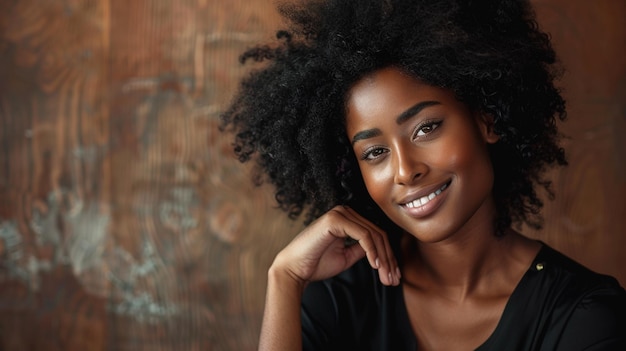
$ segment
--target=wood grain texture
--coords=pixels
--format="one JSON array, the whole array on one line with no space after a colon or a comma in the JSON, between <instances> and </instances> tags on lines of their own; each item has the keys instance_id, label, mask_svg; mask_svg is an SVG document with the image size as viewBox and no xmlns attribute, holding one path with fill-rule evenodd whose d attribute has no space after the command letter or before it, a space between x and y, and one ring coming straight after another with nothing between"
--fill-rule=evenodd
<instances>
[{"instance_id":1,"label":"wood grain texture","mask_svg":"<svg viewBox=\"0 0 626 351\"><path fill-rule=\"evenodd\" d=\"M0 0L0 350L256 350L266 283L266 270L276 253L300 229L300 223L288 221L274 206L270 187L253 187L248 167L238 164L231 153L229 137L217 131L217 116L235 91L238 79L251 68L238 66L237 57L241 51L259 41L270 40L280 23L272 0L52 0ZM626 285L626 259L622 253L626 243L626 142L626 68L622 62L626 48L626 23L621 19L626 3L618 1L549 0L536 2L541 23L551 34L567 70L563 85L569 104L569 120L563 126L570 167L552 173L557 199L546 204L544 231L526 231L598 270L612 274Z\"/></svg>"},{"instance_id":2,"label":"wood grain texture","mask_svg":"<svg viewBox=\"0 0 626 351\"><path fill-rule=\"evenodd\" d=\"M616 276L622 285L626 284L626 261L623 254L626 244L626 153L626 142L623 136L626 131L626 65L622 59L626 53L626 24L619 15L626 10L626 3L622 1L604 0L593 2L555 0L536 2L540 23L551 35L556 49L566 70L562 84L564 95L568 103L568 121L560 126L566 137L563 142L569 161L569 167L553 173L554 189L556 193L555 201L546 203L544 214L547 222L543 231L530 234L547 242L593 269Z\"/></svg>"}]
</instances>

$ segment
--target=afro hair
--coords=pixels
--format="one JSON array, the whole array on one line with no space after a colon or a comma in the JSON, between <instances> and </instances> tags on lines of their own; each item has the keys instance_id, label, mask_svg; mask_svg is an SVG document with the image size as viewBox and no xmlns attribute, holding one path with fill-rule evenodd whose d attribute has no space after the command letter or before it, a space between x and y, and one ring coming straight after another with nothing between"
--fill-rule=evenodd
<instances>
[{"instance_id":1,"label":"afro hair","mask_svg":"<svg viewBox=\"0 0 626 351\"><path fill-rule=\"evenodd\" d=\"M551 198L550 182L544 178L548 167L566 164L564 152L560 146L557 120L565 120L565 102L554 83L561 72L548 35L540 30L529 2L520 0L315 0L282 5L278 8L287 21L287 29L279 31L275 42L251 48L241 55L241 63L251 60L265 63L244 78L230 106L221 115L222 129L234 133L234 150L240 161L254 160L259 181L269 181L276 187L275 197L280 207L294 219L305 213L305 224L337 205L350 205L378 224L385 224L382 213L368 195L345 130L346 94L359 79L379 69L394 66L430 85L450 90L471 109L492 116L499 141L489 147L495 175L493 194L498 211L495 225L499 233L513 224L525 223L535 228L541 227L540 211L543 205L536 188L544 188Z\"/></svg>"}]
</instances>

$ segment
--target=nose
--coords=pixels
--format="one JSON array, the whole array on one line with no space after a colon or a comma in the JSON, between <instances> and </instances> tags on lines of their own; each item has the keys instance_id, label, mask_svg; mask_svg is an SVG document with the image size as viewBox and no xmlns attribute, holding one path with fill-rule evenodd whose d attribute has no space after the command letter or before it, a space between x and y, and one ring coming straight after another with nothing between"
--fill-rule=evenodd
<instances>
[{"instance_id":1,"label":"nose","mask_svg":"<svg viewBox=\"0 0 626 351\"><path fill-rule=\"evenodd\" d=\"M414 147L397 145L393 154L395 171L394 182L400 185L408 185L412 184L426 174L428 168L419 151Z\"/></svg>"}]
</instances>

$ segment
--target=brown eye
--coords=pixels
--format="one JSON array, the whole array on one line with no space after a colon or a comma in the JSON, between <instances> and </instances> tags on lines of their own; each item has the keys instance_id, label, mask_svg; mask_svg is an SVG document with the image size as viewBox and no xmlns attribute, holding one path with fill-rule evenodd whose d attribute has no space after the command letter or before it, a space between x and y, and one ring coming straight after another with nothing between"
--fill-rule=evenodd
<instances>
[{"instance_id":1,"label":"brown eye","mask_svg":"<svg viewBox=\"0 0 626 351\"><path fill-rule=\"evenodd\" d=\"M441 125L441 121L427 121L419 126L416 131L414 137L421 137L426 136L426 135L431 133Z\"/></svg>"},{"instance_id":2,"label":"brown eye","mask_svg":"<svg viewBox=\"0 0 626 351\"><path fill-rule=\"evenodd\" d=\"M386 153L386 149L378 147L376 148L368 149L367 151L363 153L361 159L367 161L371 161L375 160L380 157L384 154Z\"/></svg>"},{"instance_id":3,"label":"brown eye","mask_svg":"<svg viewBox=\"0 0 626 351\"><path fill-rule=\"evenodd\" d=\"M418 133L418 135L421 134L425 134L429 133L434 129L433 126L423 126Z\"/></svg>"}]
</instances>

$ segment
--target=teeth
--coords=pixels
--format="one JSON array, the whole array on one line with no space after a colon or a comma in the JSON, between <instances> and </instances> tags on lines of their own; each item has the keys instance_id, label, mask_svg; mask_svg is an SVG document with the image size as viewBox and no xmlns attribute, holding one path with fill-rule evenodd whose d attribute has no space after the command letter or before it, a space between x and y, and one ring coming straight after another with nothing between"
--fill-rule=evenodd
<instances>
[{"instance_id":1,"label":"teeth","mask_svg":"<svg viewBox=\"0 0 626 351\"><path fill-rule=\"evenodd\" d=\"M424 205L433 199L440 194L441 194L441 192L447 188L448 184L444 184L441 188L426 196L424 196L411 202L405 204L406 207L411 208L422 206Z\"/></svg>"}]
</instances>

